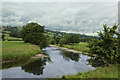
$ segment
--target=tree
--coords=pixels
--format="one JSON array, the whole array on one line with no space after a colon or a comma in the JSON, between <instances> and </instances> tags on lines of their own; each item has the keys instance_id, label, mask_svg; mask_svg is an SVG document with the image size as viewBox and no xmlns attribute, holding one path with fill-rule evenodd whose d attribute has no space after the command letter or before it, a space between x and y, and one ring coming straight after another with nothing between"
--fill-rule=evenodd
<instances>
[{"instance_id":1,"label":"tree","mask_svg":"<svg viewBox=\"0 0 120 80\"><path fill-rule=\"evenodd\" d=\"M61 46L66 43L66 40L63 38L62 37L59 41L60 46Z\"/></svg>"},{"instance_id":2,"label":"tree","mask_svg":"<svg viewBox=\"0 0 120 80\"><path fill-rule=\"evenodd\" d=\"M90 51L91 53L96 55L96 57L92 57L91 61L92 60L100 60L97 62L100 62L104 64L111 64L115 63L119 61L118 58L118 54L119 56L118 51L118 32L117 31L118 25L114 25L112 28L108 27L107 27L106 23L104 26L103 24L104 30L105 31L101 32L102 31L98 32L98 34L100 38L101 39L95 39L90 42L89 41L89 45Z\"/></svg>"},{"instance_id":3,"label":"tree","mask_svg":"<svg viewBox=\"0 0 120 80\"><path fill-rule=\"evenodd\" d=\"M64 38L66 42L66 44L70 44L72 40L71 39L71 35L70 34L66 34L65 33Z\"/></svg>"},{"instance_id":4,"label":"tree","mask_svg":"<svg viewBox=\"0 0 120 80\"><path fill-rule=\"evenodd\" d=\"M66 42L65 41L66 44L75 43L79 43L80 39L80 38L79 34L66 34L65 33L64 38Z\"/></svg>"},{"instance_id":5,"label":"tree","mask_svg":"<svg viewBox=\"0 0 120 80\"><path fill-rule=\"evenodd\" d=\"M20 38L20 29L19 31L18 27L11 27L10 30L10 34L8 34L12 37L16 37Z\"/></svg>"},{"instance_id":6,"label":"tree","mask_svg":"<svg viewBox=\"0 0 120 80\"><path fill-rule=\"evenodd\" d=\"M60 43L59 42L60 38L59 36L55 36L54 39L56 44Z\"/></svg>"},{"instance_id":7,"label":"tree","mask_svg":"<svg viewBox=\"0 0 120 80\"><path fill-rule=\"evenodd\" d=\"M73 34L71 37L71 43L79 43L80 37L78 34Z\"/></svg>"},{"instance_id":8,"label":"tree","mask_svg":"<svg viewBox=\"0 0 120 80\"><path fill-rule=\"evenodd\" d=\"M31 43L36 45L40 45L40 48L43 48L47 46L47 39L45 35L43 34L45 33L44 30L44 26L42 26L36 23L33 22L29 23L25 26L24 25L21 31L21 36L24 42L27 43Z\"/></svg>"},{"instance_id":9,"label":"tree","mask_svg":"<svg viewBox=\"0 0 120 80\"><path fill-rule=\"evenodd\" d=\"M4 42L5 40L5 34L3 32L1 37Z\"/></svg>"},{"instance_id":10,"label":"tree","mask_svg":"<svg viewBox=\"0 0 120 80\"><path fill-rule=\"evenodd\" d=\"M55 44L55 39L53 38L49 39L52 41L50 42L51 44Z\"/></svg>"}]
</instances>

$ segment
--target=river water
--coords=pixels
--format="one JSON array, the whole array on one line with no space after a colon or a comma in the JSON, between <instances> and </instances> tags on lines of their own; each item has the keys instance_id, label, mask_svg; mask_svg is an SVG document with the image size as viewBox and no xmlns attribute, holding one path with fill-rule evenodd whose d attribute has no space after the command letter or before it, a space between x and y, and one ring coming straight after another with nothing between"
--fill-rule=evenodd
<instances>
[{"instance_id":1,"label":"river water","mask_svg":"<svg viewBox=\"0 0 120 80\"><path fill-rule=\"evenodd\" d=\"M43 50L47 56L48 56L50 57L45 57L38 59L36 59L32 61L24 61L16 63L3 64L2 77L5 78L55 78L62 77L62 75L68 75L75 74L79 72L87 72L85 71L96 69L90 65L87 65L87 63L89 62L85 61L91 57L85 56L87 55L78 54L70 52L63 51L58 48L54 47L48 47L44 49Z\"/></svg>"}]
</instances>

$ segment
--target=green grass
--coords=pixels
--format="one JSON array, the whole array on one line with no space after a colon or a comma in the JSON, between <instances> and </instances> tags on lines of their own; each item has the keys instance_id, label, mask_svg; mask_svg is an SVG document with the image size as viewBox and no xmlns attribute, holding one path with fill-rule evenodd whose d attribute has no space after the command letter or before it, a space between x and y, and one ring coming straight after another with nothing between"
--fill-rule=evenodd
<instances>
[{"instance_id":1,"label":"green grass","mask_svg":"<svg viewBox=\"0 0 120 80\"><path fill-rule=\"evenodd\" d=\"M113 66L100 67L94 70L88 71L89 72L77 73L76 75L72 75L64 76L62 77L69 78L118 78L118 65L111 65Z\"/></svg>"},{"instance_id":2,"label":"green grass","mask_svg":"<svg viewBox=\"0 0 120 80\"><path fill-rule=\"evenodd\" d=\"M89 50L88 43L73 43L75 44L68 45L64 45L61 47L67 47L65 48L73 49L79 51L85 52L89 52Z\"/></svg>"},{"instance_id":3,"label":"green grass","mask_svg":"<svg viewBox=\"0 0 120 80\"><path fill-rule=\"evenodd\" d=\"M3 38L7 41L22 41L22 38L20 38L10 37L9 34L5 34L5 38Z\"/></svg>"},{"instance_id":4,"label":"green grass","mask_svg":"<svg viewBox=\"0 0 120 80\"><path fill-rule=\"evenodd\" d=\"M12 61L16 60L14 61L21 60L22 60L30 58L30 57L35 55L39 52L41 52L40 48L37 46L29 43L25 43L22 41L2 41L2 60L4 61L8 61L12 60L10 61L14 60Z\"/></svg>"}]
</instances>

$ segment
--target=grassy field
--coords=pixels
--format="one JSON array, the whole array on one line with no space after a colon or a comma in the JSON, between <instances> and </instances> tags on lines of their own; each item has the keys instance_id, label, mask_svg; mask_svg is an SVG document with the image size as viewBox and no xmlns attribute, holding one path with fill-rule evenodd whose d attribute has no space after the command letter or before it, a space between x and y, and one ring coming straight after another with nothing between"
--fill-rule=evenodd
<instances>
[{"instance_id":1,"label":"grassy field","mask_svg":"<svg viewBox=\"0 0 120 80\"><path fill-rule=\"evenodd\" d=\"M22 38L20 38L10 37L9 34L5 34L5 38L3 38L7 41L22 41Z\"/></svg>"},{"instance_id":2,"label":"grassy field","mask_svg":"<svg viewBox=\"0 0 120 80\"><path fill-rule=\"evenodd\" d=\"M61 47L67 47L65 48L73 49L79 51L85 52L89 52L89 50L88 43L75 43L71 45L64 45Z\"/></svg>"},{"instance_id":3,"label":"grassy field","mask_svg":"<svg viewBox=\"0 0 120 80\"><path fill-rule=\"evenodd\" d=\"M118 78L118 65L111 65L113 66L100 67L95 70L87 71L89 72L79 73L75 75L71 75L65 76L65 75L62 77L66 78ZM92 79L92 80L93 80L94 79Z\"/></svg>"},{"instance_id":4,"label":"grassy field","mask_svg":"<svg viewBox=\"0 0 120 80\"><path fill-rule=\"evenodd\" d=\"M40 48L38 46L30 44L31 43L25 43L22 41L2 41L2 60L5 61L13 61L22 60L30 58L30 57L35 55L39 52L41 52Z\"/></svg>"}]
</instances>

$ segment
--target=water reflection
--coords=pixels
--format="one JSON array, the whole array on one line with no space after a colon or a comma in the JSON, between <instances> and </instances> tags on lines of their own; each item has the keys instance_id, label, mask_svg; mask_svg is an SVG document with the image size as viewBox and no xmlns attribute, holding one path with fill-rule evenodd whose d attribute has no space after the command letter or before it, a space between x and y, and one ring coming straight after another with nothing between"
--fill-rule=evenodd
<instances>
[{"instance_id":1,"label":"water reflection","mask_svg":"<svg viewBox=\"0 0 120 80\"><path fill-rule=\"evenodd\" d=\"M36 61L29 63L23 66L21 66L22 70L24 70L26 72L33 73L34 75L38 75L43 74L43 70L45 67L47 61L51 62L49 61L51 61L49 57L46 57L38 59Z\"/></svg>"},{"instance_id":2,"label":"water reflection","mask_svg":"<svg viewBox=\"0 0 120 80\"><path fill-rule=\"evenodd\" d=\"M21 69L25 71L26 72L31 73L35 75L39 75L43 74L43 71L45 67L47 62L52 62L51 58L50 58L49 54L45 54L49 57L44 57L36 60L33 62L31 62L22 66L21 65ZM70 52L62 51L62 53L58 53L63 56L63 59L68 61L72 60L73 61L78 62L80 57L79 54L74 53Z\"/></svg>"},{"instance_id":3,"label":"water reflection","mask_svg":"<svg viewBox=\"0 0 120 80\"><path fill-rule=\"evenodd\" d=\"M78 62L80 57L79 54L71 52L63 51L65 52L60 53L63 57L64 59L68 61L72 60Z\"/></svg>"},{"instance_id":4,"label":"water reflection","mask_svg":"<svg viewBox=\"0 0 120 80\"><path fill-rule=\"evenodd\" d=\"M33 63L37 60L41 58L36 59L30 58L32 59L20 61L7 63L2 63L2 69L8 69L14 67L22 66L28 64L29 63ZM45 53L43 54L48 57L48 61L47 59L48 62L52 62L50 59L49 55ZM41 59L43 59L42 57Z\"/></svg>"},{"instance_id":5,"label":"water reflection","mask_svg":"<svg viewBox=\"0 0 120 80\"><path fill-rule=\"evenodd\" d=\"M106 65L108 64L104 63L104 60L102 58L98 57L92 57L89 59L87 59L88 63L88 65L92 65L92 67L101 67Z\"/></svg>"},{"instance_id":6,"label":"water reflection","mask_svg":"<svg viewBox=\"0 0 120 80\"><path fill-rule=\"evenodd\" d=\"M8 69L13 67L17 67L25 64L29 62L26 60L22 61L15 62L7 63L2 63L2 69Z\"/></svg>"}]
</instances>

